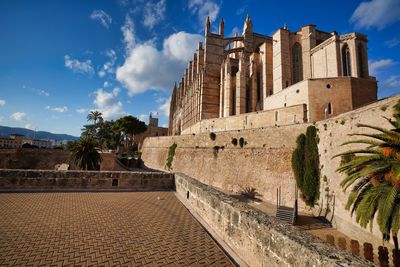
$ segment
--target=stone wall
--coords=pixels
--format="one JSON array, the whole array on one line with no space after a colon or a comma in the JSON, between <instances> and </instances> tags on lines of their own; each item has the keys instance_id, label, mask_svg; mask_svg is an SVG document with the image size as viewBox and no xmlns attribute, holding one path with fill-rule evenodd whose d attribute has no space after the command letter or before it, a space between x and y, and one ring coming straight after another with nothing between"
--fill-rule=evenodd
<instances>
[{"instance_id":1,"label":"stone wall","mask_svg":"<svg viewBox=\"0 0 400 267\"><path fill-rule=\"evenodd\" d=\"M70 160L71 152L67 150L51 149L33 149L21 148L19 149L0 149L0 169L27 169L50 170L55 170L55 165L65 163L69 164L69 170L79 170L79 168ZM120 167L115 161L116 156L115 153L101 153L102 161L100 165L100 171L123 171L126 170Z\"/></svg>"},{"instance_id":2,"label":"stone wall","mask_svg":"<svg viewBox=\"0 0 400 267\"><path fill-rule=\"evenodd\" d=\"M400 99L400 95L392 97L382 100L358 109L327 120L321 121L316 124L320 141L318 147L320 155L321 173L321 195L319 207L313 211L316 215L321 214L332 220L333 224L338 229L352 238L364 242L371 242L377 247L382 244L382 236L376 223L372 229L372 236L369 229L362 229L350 215L349 211L345 210L345 206L350 188L345 192L341 189L340 184L344 177L336 172L341 160L340 158L333 158L334 155L353 149L360 148L360 145L352 145L340 146L346 141L360 139L360 137L352 137L348 134L359 132L366 133L372 133L375 131L364 128L358 128L355 124L360 123L388 128L392 127L383 117L393 118L393 107ZM330 210L333 212L326 212ZM324 182L324 176L326 177Z\"/></svg>"},{"instance_id":3,"label":"stone wall","mask_svg":"<svg viewBox=\"0 0 400 267\"><path fill-rule=\"evenodd\" d=\"M39 170L22 170L0 169L0 191L27 190L108 190L112 189L139 190L170 190L174 189L174 178L172 174L157 172L109 172L87 171L61 171Z\"/></svg>"},{"instance_id":4,"label":"stone wall","mask_svg":"<svg viewBox=\"0 0 400 267\"><path fill-rule=\"evenodd\" d=\"M307 124L296 125L255 129L220 132L215 133L216 137L214 141L208 133L167 137L147 138L143 144L142 156L145 166L153 169L164 170L169 146L176 142L177 146L172 165L172 171L184 173L206 184L217 187L228 192L237 193L241 191L246 187L254 187L265 201L276 203L276 189L281 186L282 192L282 204L293 205L295 182L291 168L291 157L297 136L306 130ZM242 147L240 144L243 139Z\"/></svg>"},{"instance_id":5,"label":"stone wall","mask_svg":"<svg viewBox=\"0 0 400 267\"><path fill-rule=\"evenodd\" d=\"M272 203L276 203L276 188L282 187L282 205L293 205L295 184L291 166L291 157L295 144L295 140L300 133L304 133L309 124L299 124L286 126L221 132L217 132L215 141L211 140L209 133L158 138L148 138L144 144L142 158L146 166L164 171L169 146L175 142L177 147L173 162L173 171L184 173L208 185L217 187L224 191L231 193L236 193L247 187L254 187L261 195L263 200ZM348 192L343 192L340 186L343 176L335 172L339 165L340 159L331 157L339 153L355 147L350 146L344 147L339 145L351 138L347 135L360 130L355 126L359 122L378 126L389 127L383 116L392 117L394 105L400 100L400 96L394 96L371 104L353 111L316 123L320 140L319 146L321 173L320 201L315 209L309 209L305 207L304 203L300 202L300 210L307 213L312 213L318 216L324 216L333 223L333 226L351 238L364 242L370 242L376 247L382 245L382 237L376 224L373 228L372 233L367 229L362 229L344 208L347 200ZM238 144L241 137L244 141L243 148ZM231 143L235 137L238 142L236 146Z\"/></svg>"},{"instance_id":6,"label":"stone wall","mask_svg":"<svg viewBox=\"0 0 400 267\"><path fill-rule=\"evenodd\" d=\"M77 170L78 168L74 165L69 162L70 156L70 152L65 150L53 149L32 149L23 148L19 149L0 149L0 169L43 169L54 170L56 164L66 163L70 164L70 169Z\"/></svg>"},{"instance_id":7,"label":"stone wall","mask_svg":"<svg viewBox=\"0 0 400 267\"><path fill-rule=\"evenodd\" d=\"M250 129L266 127L289 125L300 123L304 123L308 118L304 116L306 113L306 106L301 104L283 108L265 111L254 112L220 118L202 120L195 124L186 128L186 129L182 131L182 135L195 133L196 134L200 133L215 132L238 130Z\"/></svg>"},{"instance_id":8,"label":"stone wall","mask_svg":"<svg viewBox=\"0 0 400 267\"><path fill-rule=\"evenodd\" d=\"M230 196L225 194L182 174L175 174L176 192L189 203L192 210L196 212L249 266L373 266L373 264L353 256L347 252L340 251L317 238L293 226L281 222L277 219L269 216Z\"/></svg>"}]
</instances>

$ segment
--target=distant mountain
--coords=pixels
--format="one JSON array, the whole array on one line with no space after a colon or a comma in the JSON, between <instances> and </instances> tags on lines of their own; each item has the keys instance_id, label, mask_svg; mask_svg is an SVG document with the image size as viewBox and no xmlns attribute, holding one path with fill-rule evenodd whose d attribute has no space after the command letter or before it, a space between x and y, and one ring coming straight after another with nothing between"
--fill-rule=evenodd
<instances>
[{"instance_id":1,"label":"distant mountain","mask_svg":"<svg viewBox=\"0 0 400 267\"><path fill-rule=\"evenodd\" d=\"M35 131L24 128L2 126L1 126L0 127L0 136L7 136L11 134L20 134L30 138L40 139L51 140L62 141L64 140L71 141L79 139L79 137L71 136L73 135L63 134L57 134L44 131Z\"/></svg>"}]
</instances>

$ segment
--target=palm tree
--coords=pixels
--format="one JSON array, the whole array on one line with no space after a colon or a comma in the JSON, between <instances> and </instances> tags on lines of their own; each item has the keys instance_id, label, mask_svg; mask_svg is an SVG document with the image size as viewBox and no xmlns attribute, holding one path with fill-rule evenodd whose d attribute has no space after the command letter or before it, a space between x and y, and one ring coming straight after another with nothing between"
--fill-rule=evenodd
<instances>
[{"instance_id":1,"label":"palm tree","mask_svg":"<svg viewBox=\"0 0 400 267\"><path fill-rule=\"evenodd\" d=\"M81 169L86 170L100 170L100 163L102 159L99 153L97 144L94 139L90 136L83 136L80 140L73 145L71 149L72 153L71 158L74 163Z\"/></svg>"},{"instance_id":2,"label":"palm tree","mask_svg":"<svg viewBox=\"0 0 400 267\"><path fill-rule=\"evenodd\" d=\"M364 228L369 224L371 228L375 217L377 214L377 221L384 240L389 240L391 234L397 251L398 248L397 234L400 228L400 130L398 116L395 121L386 118L394 128L390 130L378 127L358 123L356 127L372 129L378 133L370 134L357 133L350 136L359 136L368 138L346 142L342 145L353 144L359 144L368 145L363 149L351 150L334 157L342 156L342 164L336 171L347 174L345 178L340 185L346 190L349 186L354 185L347 201L346 209L351 209L351 214L356 214L356 221Z\"/></svg>"},{"instance_id":3,"label":"palm tree","mask_svg":"<svg viewBox=\"0 0 400 267\"><path fill-rule=\"evenodd\" d=\"M92 111L87 115L87 121L93 121L93 124L96 125L98 121L103 121L102 114L102 113L96 110Z\"/></svg>"}]
</instances>

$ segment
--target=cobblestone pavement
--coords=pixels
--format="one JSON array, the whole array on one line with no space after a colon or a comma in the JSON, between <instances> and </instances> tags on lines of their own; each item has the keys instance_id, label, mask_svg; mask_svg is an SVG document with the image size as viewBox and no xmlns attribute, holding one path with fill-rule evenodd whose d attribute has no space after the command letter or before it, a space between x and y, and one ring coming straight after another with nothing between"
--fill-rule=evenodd
<instances>
[{"instance_id":1,"label":"cobblestone pavement","mask_svg":"<svg viewBox=\"0 0 400 267\"><path fill-rule=\"evenodd\" d=\"M0 194L0 266L122 266L232 266L233 264L207 233L178 200L172 192L116 192L112 193L22 193Z\"/></svg>"}]
</instances>

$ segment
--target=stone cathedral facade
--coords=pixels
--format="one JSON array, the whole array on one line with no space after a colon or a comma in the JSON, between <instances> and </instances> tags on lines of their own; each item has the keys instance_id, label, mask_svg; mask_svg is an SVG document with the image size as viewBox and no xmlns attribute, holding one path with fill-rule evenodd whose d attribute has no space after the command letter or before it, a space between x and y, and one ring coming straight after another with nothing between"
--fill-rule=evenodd
<instances>
[{"instance_id":1,"label":"stone cathedral facade","mask_svg":"<svg viewBox=\"0 0 400 267\"><path fill-rule=\"evenodd\" d=\"M212 120L213 125L207 130L212 131L218 129L218 123L228 119L247 121L246 114L257 114L251 118L260 117L261 122L252 124L247 127L283 125L317 121L343 113L375 101L377 97L377 80L368 74L367 37L358 33L349 33L340 35L335 32L326 32L317 30L315 25L307 25L294 32L289 31L286 26L277 30L271 37L253 32L252 20L248 16L244 23L242 36L224 37L224 21L220 22L218 34L210 32L210 20L207 19L205 27L205 43L200 43L179 84L175 84L171 99L169 123L169 135L193 133L196 125Z\"/></svg>"}]
</instances>

